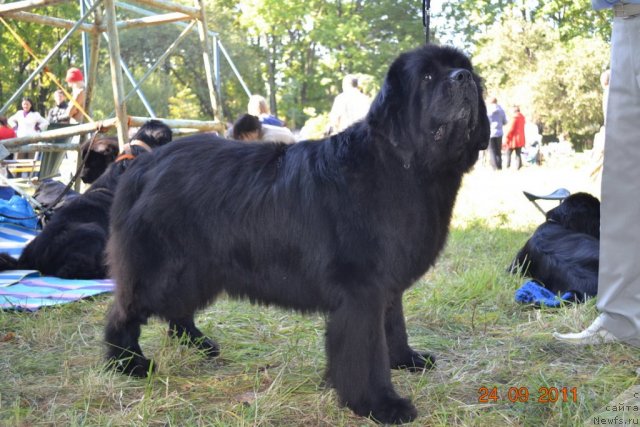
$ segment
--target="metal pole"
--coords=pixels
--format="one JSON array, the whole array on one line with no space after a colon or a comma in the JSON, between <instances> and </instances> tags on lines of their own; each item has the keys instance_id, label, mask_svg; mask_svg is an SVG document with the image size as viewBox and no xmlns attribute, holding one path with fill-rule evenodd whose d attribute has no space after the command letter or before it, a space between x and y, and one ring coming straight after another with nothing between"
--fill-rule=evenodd
<instances>
[{"instance_id":1,"label":"metal pole","mask_svg":"<svg viewBox=\"0 0 640 427\"><path fill-rule=\"evenodd\" d=\"M3 115L7 110L39 73L44 69L46 65L58 52L66 42L75 32L100 2L102 0L97 0L94 4L67 33L55 46L41 62L38 66L0 110L0 115Z\"/></svg>"},{"instance_id":2,"label":"metal pole","mask_svg":"<svg viewBox=\"0 0 640 427\"><path fill-rule=\"evenodd\" d=\"M82 42L83 62L83 70L85 70L84 77L85 88L88 84L88 75L87 70L89 70L89 41L87 32L82 32L81 37ZM86 11L86 6L84 0L78 0L80 4L80 12L82 16Z\"/></svg>"},{"instance_id":3,"label":"metal pole","mask_svg":"<svg viewBox=\"0 0 640 427\"><path fill-rule=\"evenodd\" d=\"M226 50L220 41L219 39L218 42L218 46L220 50L223 54L227 60L234 73L238 79L245 92L247 96L251 96L251 92L248 87L244 81L241 77L239 71L238 71Z\"/></svg>"},{"instance_id":4,"label":"metal pole","mask_svg":"<svg viewBox=\"0 0 640 427\"><path fill-rule=\"evenodd\" d=\"M214 82L216 90L216 94L220 105L223 105L222 100L221 74L220 67L220 58L218 44L218 39L217 35L213 35L212 38L213 44L212 48L213 50L212 55L213 59L214 75ZM223 121L223 110L221 107L220 112L220 120Z\"/></svg>"},{"instance_id":5,"label":"metal pole","mask_svg":"<svg viewBox=\"0 0 640 427\"><path fill-rule=\"evenodd\" d=\"M156 116L155 112L143 93L139 90L135 90L137 94L144 106L147 111L152 118L155 118ZM130 71L122 58L120 58L123 70L129 80L133 86L137 89L138 85L137 86L133 75ZM104 33L102 34L108 44L110 38ZM90 0L80 0L83 5ZM96 26L99 27L99 25L96 21ZM97 65L95 71L97 73ZM126 101L128 97L126 97L125 100Z\"/></svg>"},{"instance_id":6,"label":"metal pole","mask_svg":"<svg viewBox=\"0 0 640 427\"><path fill-rule=\"evenodd\" d=\"M179 44L188 34L191 29L196 25L195 20L188 25L178 37L167 49L156 61L147 71L130 92L124 97L126 101L134 92L139 90L139 88L143 83L150 75L164 60L168 55L176 49Z\"/></svg>"},{"instance_id":7,"label":"metal pole","mask_svg":"<svg viewBox=\"0 0 640 427\"><path fill-rule=\"evenodd\" d=\"M157 117L152 107L146 98L144 94L139 88L140 84L136 83L135 79L133 75L128 68L128 67L122 58L120 58L121 67L130 82L134 87L134 91L138 96L152 119ZM125 102L127 98L123 98L123 102Z\"/></svg>"},{"instance_id":8,"label":"metal pole","mask_svg":"<svg viewBox=\"0 0 640 427\"><path fill-rule=\"evenodd\" d=\"M218 38L217 43L217 47L224 57L241 85L247 96L251 96L251 92L246 84L243 79L230 56L224 47L221 41ZM142 8L125 3L121 2L116 2L117 6L123 9L138 13L145 16L150 16L155 15L155 13L143 8ZM188 24L181 22L176 22L172 25L180 26L184 28ZM213 37L217 36L217 32L209 31L209 34Z\"/></svg>"}]
</instances>

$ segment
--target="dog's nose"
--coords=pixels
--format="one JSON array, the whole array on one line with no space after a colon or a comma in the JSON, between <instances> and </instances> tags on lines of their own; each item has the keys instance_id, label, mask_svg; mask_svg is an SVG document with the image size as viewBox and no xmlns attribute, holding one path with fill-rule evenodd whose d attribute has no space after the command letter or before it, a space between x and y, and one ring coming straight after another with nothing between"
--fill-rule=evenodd
<instances>
[{"instance_id":1,"label":"dog's nose","mask_svg":"<svg viewBox=\"0 0 640 427\"><path fill-rule=\"evenodd\" d=\"M451 71L449 75L449 79L453 81L462 82L471 81L472 79L472 75L470 71L466 69L455 69Z\"/></svg>"}]
</instances>

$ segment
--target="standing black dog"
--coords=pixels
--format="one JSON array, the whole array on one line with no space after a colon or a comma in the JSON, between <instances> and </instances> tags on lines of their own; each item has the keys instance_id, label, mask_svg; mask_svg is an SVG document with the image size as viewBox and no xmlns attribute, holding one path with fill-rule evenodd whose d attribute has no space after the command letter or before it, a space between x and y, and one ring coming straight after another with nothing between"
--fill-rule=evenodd
<instances>
[{"instance_id":1,"label":"standing black dog","mask_svg":"<svg viewBox=\"0 0 640 427\"><path fill-rule=\"evenodd\" d=\"M204 135L189 136L139 159L139 166L122 176L112 210L112 234L107 249L111 273L118 285L105 332L110 362L117 369L136 376L147 376L152 362L144 357L139 342L141 327L152 314L168 320L172 333L185 336L191 343L214 357L220 352L217 343L203 336L194 323L194 313L210 304L222 291L257 302L308 311L328 312L326 343L328 381L337 391L340 400L356 413L388 424L412 421L418 414L412 402L397 395L390 380L390 368L424 369L433 363L432 356L409 348L402 306L402 293L428 270L445 244L455 199L464 173L476 162L479 150L488 147L489 127L479 79L474 73L470 61L456 49L429 45L399 56L391 65L382 88L365 119L331 138L294 144L234 142Z\"/></svg>"},{"instance_id":2,"label":"standing black dog","mask_svg":"<svg viewBox=\"0 0 640 427\"><path fill-rule=\"evenodd\" d=\"M18 260L5 253L0 254L0 271L11 269L35 269L46 275L72 279L100 279L108 277L104 253L109 233L109 213L117 183L120 177L133 162L131 158L148 150L137 145L133 141L141 141L149 147L156 147L168 143L172 138L172 130L159 120L150 120L143 125L132 139L130 150L132 154L124 160L112 163L85 193L68 200L56 212L46 224L41 233L27 245Z\"/></svg>"},{"instance_id":3,"label":"standing black dog","mask_svg":"<svg viewBox=\"0 0 640 427\"><path fill-rule=\"evenodd\" d=\"M573 292L579 301L597 295L599 256L600 201L588 193L576 193L568 197L558 206L547 213L545 222L539 226L531 237L517 254L510 267L511 273L520 273L534 279L554 293Z\"/></svg>"}]
</instances>

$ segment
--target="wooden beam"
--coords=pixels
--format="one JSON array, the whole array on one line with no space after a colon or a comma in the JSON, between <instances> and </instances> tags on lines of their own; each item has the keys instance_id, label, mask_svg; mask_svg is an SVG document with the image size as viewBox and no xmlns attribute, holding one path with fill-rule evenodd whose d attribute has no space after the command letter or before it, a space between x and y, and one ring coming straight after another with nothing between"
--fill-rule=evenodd
<instances>
[{"instance_id":1,"label":"wooden beam","mask_svg":"<svg viewBox=\"0 0 640 427\"><path fill-rule=\"evenodd\" d=\"M181 4L179 4L164 0L133 0L134 3L145 4L157 8L173 12L179 12L190 15L194 17L198 17L199 12L198 8L186 6Z\"/></svg>"},{"instance_id":2,"label":"wooden beam","mask_svg":"<svg viewBox=\"0 0 640 427\"><path fill-rule=\"evenodd\" d=\"M210 55L211 49L209 34L206 21L206 17L203 0L195 0L199 7L200 12L198 19L198 32L200 40L206 78L213 116L215 119L217 116L217 103L215 93L215 88L213 82L213 76L212 63Z\"/></svg>"},{"instance_id":3,"label":"wooden beam","mask_svg":"<svg viewBox=\"0 0 640 427\"><path fill-rule=\"evenodd\" d=\"M207 121L175 119L158 118L154 118L154 120L159 120L171 128L182 128L195 129L201 131L219 131L224 130L224 124L223 124L217 120ZM141 126L149 120L149 118L132 116L128 119L131 126Z\"/></svg>"},{"instance_id":4,"label":"wooden beam","mask_svg":"<svg viewBox=\"0 0 640 427\"><path fill-rule=\"evenodd\" d=\"M8 148L8 151L14 153L16 152L21 153L46 152L53 152L74 151L78 150L81 144L77 143L48 143L42 142L40 143L30 144L16 147Z\"/></svg>"},{"instance_id":5,"label":"wooden beam","mask_svg":"<svg viewBox=\"0 0 640 427\"><path fill-rule=\"evenodd\" d=\"M96 82L98 71L100 48L100 44L103 33L92 33L89 45L89 63L87 71L86 69L87 79L85 109L92 118L93 116L93 99L96 88ZM97 8L94 13L94 24L98 27L102 25L103 15L102 8Z\"/></svg>"},{"instance_id":6,"label":"wooden beam","mask_svg":"<svg viewBox=\"0 0 640 427\"><path fill-rule=\"evenodd\" d=\"M0 17L6 13L22 11L44 6L52 5L66 1L67 0L26 0L22 1L18 1L9 3L0 4Z\"/></svg>"},{"instance_id":7,"label":"wooden beam","mask_svg":"<svg viewBox=\"0 0 640 427\"><path fill-rule=\"evenodd\" d=\"M39 143L89 133L97 130L104 131L115 127L117 122L117 118L111 118L105 120L65 127L57 129L44 131L35 135L2 140L0 144L4 145L9 151L14 152L16 147L31 145L40 147ZM175 119L155 118L173 129L180 129L179 133L186 133L193 130L198 131L211 131L224 132L224 124L217 120L207 121ZM129 125L137 127L144 125L151 118L136 116L131 116L126 119ZM62 146L65 144L51 144L58 146Z\"/></svg>"},{"instance_id":8,"label":"wooden beam","mask_svg":"<svg viewBox=\"0 0 640 427\"><path fill-rule=\"evenodd\" d=\"M44 131L35 135L2 140L0 143L4 145L8 150L12 147L19 146L45 141L49 141L66 137L85 134L100 129L108 129L114 127L116 123L116 118L112 118L103 121L99 121L65 127L57 129Z\"/></svg>"},{"instance_id":9,"label":"wooden beam","mask_svg":"<svg viewBox=\"0 0 640 427\"><path fill-rule=\"evenodd\" d=\"M25 12L13 12L5 14L7 18L13 19L21 21L34 23L68 29L72 28L77 23L74 21L41 15ZM90 24L81 24L78 28L78 30L89 33L94 33L98 32L98 28L94 25Z\"/></svg>"},{"instance_id":10,"label":"wooden beam","mask_svg":"<svg viewBox=\"0 0 640 427\"><path fill-rule=\"evenodd\" d=\"M141 18L118 22L116 27L120 30L144 27L175 22L183 21L193 19L190 15L178 12L171 13Z\"/></svg>"},{"instance_id":11,"label":"wooden beam","mask_svg":"<svg viewBox=\"0 0 640 427\"><path fill-rule=\"evenodd\" d=\"M124 98L124 82L121 65L121 60L119 38L116 26L116 14L115 5L113 0L104 0L105 22L107 29L111 76L114 103L117 121L117 132L120 149L128 142L128 127L126 105Z\"/></svg>"}]
</instances>

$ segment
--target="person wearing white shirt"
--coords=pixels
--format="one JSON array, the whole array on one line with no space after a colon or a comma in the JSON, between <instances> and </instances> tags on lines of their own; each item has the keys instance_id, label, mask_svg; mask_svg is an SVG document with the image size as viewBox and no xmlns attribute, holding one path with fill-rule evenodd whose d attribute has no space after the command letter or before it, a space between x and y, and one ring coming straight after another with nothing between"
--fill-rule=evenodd
<instances>
[{"instance_id":1,"label":"person wearing white shirt","mask_svg":"<svg viewBox=\"0 0 640 427\"><path fill-rule=\"evenodd\" d=\"M21 103L22 109L10 117L8 119L8 124L16 130L17 137L21 137L34 135L42 131L46 130L49 124L48 120L43 117L36 111L32 111L33 103L30 98L24 98Z\"/></svg>"},{"instance_id":2,"label":"person wearing white shirt","mask_svg":"<svg viewBox=\"0 0 640 427\"><path fill-rule=\"evenodd\" d=\"M360 91L358 87L358 78L352 75L347 75L343 80L342 86L343 92L337 95L334 101L329 117L329 133L334 134L342 131L357 121L363 119L369 111L371 99Z\"/></svg>"}]
</instances>

